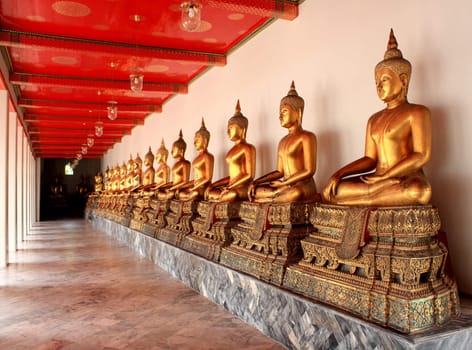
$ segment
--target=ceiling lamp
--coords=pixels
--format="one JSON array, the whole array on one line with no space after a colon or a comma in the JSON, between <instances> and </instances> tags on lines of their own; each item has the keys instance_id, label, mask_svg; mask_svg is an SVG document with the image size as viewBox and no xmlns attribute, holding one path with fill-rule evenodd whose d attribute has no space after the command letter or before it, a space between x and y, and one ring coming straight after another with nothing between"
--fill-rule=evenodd
<instances>
[{"instance_id":1,"label":"ceiling lamp","mask_svg":"<svg viewBox=\"0 0 472 350\"><path fill-rule=\"evenodd\" d=\"M111 96L112 100L108 102L107 111L107 115L110 120L113 120L117 119L118 115L118 110L117 103L114 99L114 96L113 89L112 87ZM112 69L112 74L111 78L113 84L114 82L114 69L117 67L117 63L111 61L110 66Z\"/></svg>"},{"instance_id":2,"label":"ceiling lamp","mask_svg":"<svg viewBox=\"0 0 472 350\"><path fill-rule=\"evenodd\" d=\"M94 144L94 140L93 135L89 134L86 141L88 147L92 147Z\"/></svg>"},{"instance_id":3,"label":"ceiling lamp","mask_svg":"<svg viewBox=\"0 0 472 350\"><path fill-rule=\"evenodd\" d=\"M135 33L135 58L134 56L135 64L134 73L133 73L129 75L130 81L130 87L133 92L140 93L143 89L143 82L144 78L143 74L140 74L140 69L138 63L138 45L137 41L138 33L138 24L141 22L142 18L140 15L136 14L131 17L136 24Z\"/></svg>"},{"instance_id":4,"label":"ceiling lamp","mask_svg":"<svg viewBox=\"0 0 472 350\"><path fill-rule=\"evenodd\" d=\"M118 115L117 101L110 101L108 102L107 113L108 113L107 115L110 120L116 120Z\"/></svg>"},{"instance_id":5,"label":"ceiling lamp","mask_svg":"<svg viewBox=\"0 0 472 350\"><path fill-rule=\"evenodd\" d=\"M97 137L101 137L103 134L104 129L103 124L103 122L99 121L98 120L95 124L95 134Z\"/></svg>"},{"instance_id":6,"label":"ceiling lamp","mask_svg":"<svg viewBox=\"0 0 472 350\"><path fill-rule=\"evenodd\" d=\"M143 89L143 82L144 76L141 74L136 73L134 74L130 74L130 87L132 91L138 93L142 91Z\"/></svg>"},{"instance_id":7,"label":"ceiling lamp","mask_svg":"<svg viewBox=\"0 0 472 350\"><path fill-rule=\"evenodd\" d=\"M79 162L82 158L82 154L81 153L77 153L76 156L76 158Z\"/></svg>"},{"instance_id":8,"label":"ceiling lamp","mask_svg":"<svg viewBox=\"0 0 472 350\"><path fill-rule=\"evenodd\" d=\"M81 148L81 152L84 156L85 155L88 153L88 149L87 146L82 146Z\"/></svg>"},{"instance_id":9,"label":"ceiling lamp","mask_svg":"<svg viewBox=\"0 0 472 350\"><path fill-rule=\"evenodd\" d=\"M181 24L183 29L189 32L195 31L199 28L201 21L201 10L202 6L200 3L193 1L187 1L189 2L184 2L180 4L181 12Z\"/></svg>"}]
</instances>

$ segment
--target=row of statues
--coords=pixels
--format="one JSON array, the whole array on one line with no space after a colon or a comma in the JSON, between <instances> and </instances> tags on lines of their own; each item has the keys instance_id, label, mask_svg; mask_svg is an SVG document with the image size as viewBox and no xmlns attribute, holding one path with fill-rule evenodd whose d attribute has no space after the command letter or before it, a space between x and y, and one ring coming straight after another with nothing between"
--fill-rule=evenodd
<instances>
[{"instance_id":1,"label":"row of statues","mask_svg":"<svg viewBox=\"0 0 472 350\"><path fill-rule=\"evenodd\" d=\"M442 324L460 312L456 282L446 273L448 251L439 234L440 220L438 210L430 204L432 192L422 168L431 158L431 115L426 107L408 102L407 95L412 65L402 57L392 30L384 58L375 68L375 80L378 97L386 104L385 108L371 116L367 123L364 155L336 171L328 180L324 189L318 193L314 179L317 159L317 140L315 134L301 128L305 101L298 95L293 81L288 94L280 100L279 122L288 132L278 143L276 170L255 178L256 148L245 140L249 120L243 115L238 101L234 115L228 120L227 133L233 145L226 155L228 177L213 181L214 156L208 152L210 135L203 121L194 138L194 145L198 153L192 163L185 159L186 144L180 131L178 140L173 143L171 153L175 161L171 169L167 164L168 153L163 140L156 154L158 169L153 168L154 157L150 149L144 158L145 169L142 173L139 155L122 166L107 170L104 196L90 196L90 211L166 243L288 290L351 312L366 319L406 333L416 332ZM97 182L103 187L100 174Z\"/></svg>"},{"instance_id":2,"label":"row of statues","mask_svg":"<svg viewBox=\"0 0 472 350\"><path fill-rule=\"evenodd\" d=\"M255 179L256 148L245 140L249 120L243 115L238 101L235 113L228 121L227 133L234 145L226 155L229 176L212 183L214 158L207 150L210 135L202 119L202 127L195 133L194 144L198 154L192 163L185 159L186 144L180 130L179 139L172 144L172 156L176 160L171 170L167 164L168 153L163 141L156 154L158 169L153 168L154 157L150 149L144 158L145 171L141 170L142 161L139 155L120 166L107 170L105 188L108 192L127 190L153 193L160 199L176 198L181 200L204 199L211 201L240 201L247 200L263 203L282 203L299 201L320 200L321 196L325 202L334 204L375 206L420 205L428 204L431 198L431 187L422 169L431 157L431 119L429 110L423 106L409 103L407 99L408 86L411 74L411 63L402 57L392 30L384 58L375 68L375 81L379 98L386 103L386 108L371 116L367 125L364 156L344 166L332 175L325 189L319 195L313 178L316 168L317 140L314 134L302 128L304 101L298 94L293 81L287 96L281 99L279 122L289 132L279 141L277 153L277 169ZM101 175L97 175L97 183L103 187ZM190 169L193 169L194 179L190 179Z\"/></svg>"}]
</instances>

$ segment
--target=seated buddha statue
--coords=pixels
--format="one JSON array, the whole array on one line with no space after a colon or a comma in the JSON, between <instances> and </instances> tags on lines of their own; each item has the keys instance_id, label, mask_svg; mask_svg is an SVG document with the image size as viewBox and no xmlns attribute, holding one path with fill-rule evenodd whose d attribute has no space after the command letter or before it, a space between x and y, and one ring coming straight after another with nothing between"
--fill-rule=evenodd
<instances>
[{"instance_id":1,"label":"seated buddha statue","mask_svg":"<svg viewBox=\"0 0 472 350\"><path fill-rule=\"evenodd\" d=\"M125 189L130 189L133 187L134 167L134 161L132 157L132 154L130 154L130 157L127 163L126 164L126 172Z\"/></svg>"},{"instance_id":2,"label":"seated buddha statue","mask_svg":"<svg viewBox=\"0 0 472 350\"><path fill-rule=\"evenodd\" d=\"M124 161L121 167L119 167L119 186L118 190L120 191L124 191L128 189L129 183L129 179L130 175L127 169L128 169L127 165ZM130 159L131 161L133 160L131 159Z\"/></svg>"},{"instance_id":3,"label":"seated buddha statue","mask_svg":"<svg viewBox=\"0 0 472 350\"><path fill-rule=\"evenodd\" d=\"M330 203L343 205L376 206L423 205L430 201L432 193L431 186L426 178L422 168L429 161L431 154L431 118L429 110L425 106L408 103L407 98L408 86L411 74L411 63L404 59L392 31L391 31L386 53L383 60L375 66L375 78L378 96L386 104L386 108L372 115L367 123L365 153L363 157L348 164L337 171L331 176L323 193L324 199Z\"/></svg>"},{"instance_id":4,"label":"seated buddha statue","mask_svg":"<svg viewBox=\"0 0 472 350\"><path fill-rule=\"evenodd\" d=\"M190 175L190 168L191 166L189 161L185 159L186 144L183 138L182 132L180 129L179 139L173 143L172 150L172 155L175 160L175 162L171 170L172 174L172 182L168 182L167 184L162 186L158 191L157 196L159 200L168 200L174 198L177 191L181 189L185 185L188 183Z\"/></svg>"},{"instance_id":5,"label":"seated buddha statue","mask_svg":"<svg viewBox=\"0 0 472 350\"><path fill-rule=\"evenodd\" d=\"M103 191L104 187L103 180L103 176L101 172L98 172L94 177L94 192L99 193Z\"/></svg>"},{"instance_id":6,"label":"seated buddha statue","mask_svg":"<svg viewBox=\"0 0 472 350\"><path fill-rule=\"evenodd\" d=\"M186 183L179 191L177 197L181 200L191 200L203 198L205 190L212 180L214 164L214 156L208 152L208 145L210 138L210 133L206 128L203 119L202 120L201 128L195 133L194 141L194 145L198 153L197 157L193 160L192 165L194 175L194 179Z\"/></svg>"},{"instance_id":7,"label":"seated buddha statue","mask_svg":"<svg viewBox=\"0 0 472 350\"><path fill-rule=\"evenodd\" d=\"M117 164L112 170L112 178L111 189L114 193L115 192L119 191L120 181L120 177L121 167Z\"/></svg>"},{"instance_id":8,"label":"seated buddha statue","mask_svg":"<svg viewBox=\"0 0 472 350\"><path fill-rule=\"evenodd\" d=\"M280 112L279 119L282 127L288 129L288 134L282 138L278 145L277 156L277 170L271 172L253 181L249 187L249 197L250 201L261 203L286 203L298 201L303 201L314 200L319 197L313 177L316 169L316 162L317 144L316 137L313 133L306 131L302 128L302 120L304 105L304 100L296 92L294 83L292 82L290 90L287 95L280 101Z\"/></svg>"},{"instance_id":9,"label":"seated buddha statue","mask_svg":"<svg viewBox=\"0 0 472 350\"><path fill-rule=\"evenodd\" d=\"M241 112L240 104L238 99L235 114L229 119L227 129L228 137L235 145L230 149L226 155L226 161L228 168L229 176L223 178L209 185L205 193L205 198L210 201L224 202L248 200L249 185L253 180L255 173L256 150L254 146L246 142L246 134L248 126L248 120Z\"/></svg>"},{"instance_id":10,"label":"seated buddha statue","mask_svg":"<svg viewBox=\"0 0 472 350\"><path fill-rule=\"evenodd\" d=\"M103 180L104 188L105 192L110 192L111 188L111 171L109 167L108 165L105 171L105 177L104 175Z\"/></svg>"},{"instance_id":11,"label":"seated buddha statue","mask_svg":"<svg viewBox=\"0 0 472 350\"><path fill-rule=\"evenodd\" d=\"M142 184L142 166L143 162L139 155L139 153L137 153L137 155L133 162L133 167L132 174L131 185L130 189L135 189L139 188Z\"/></svg>"},{"instance_id":12,"label":"seated buddha statue","mask_svg":"<svg viewBox=\"0 0 472 350\"><path fill-rule=\"evenodd\" d=\"M158 167L155 172L154 179L154 185L152 189L157 190L168 183L170 179L170 168L167 163L169 153L165 146L163 138L161 144L159 148L156 152L156 162L158 163Z\"/></svg>"},{"instance_id":13,"label":"seated buddha statue","mask_svg":"<svg viewBox=\"0 0 472 350\"><path fill-rule=\"evenodd\" d=\"M154 159L154 155L151 150L150 146L149 149L147 153L145 154L144 159L144 163L145 169L142 175L142 186L141 190L146 191L154 185L154 182L155 170L153 166Z\"/></svg>"}]
</instances>

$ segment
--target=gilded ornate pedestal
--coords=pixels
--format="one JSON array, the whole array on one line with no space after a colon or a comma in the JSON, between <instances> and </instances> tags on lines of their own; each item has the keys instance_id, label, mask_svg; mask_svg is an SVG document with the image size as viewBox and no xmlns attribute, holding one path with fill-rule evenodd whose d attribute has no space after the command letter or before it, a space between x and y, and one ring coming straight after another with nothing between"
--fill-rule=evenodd
<instances>
[{"instance_id":1,"label":"gilded ornate pedestal","mask_svg":"<svg viewBox=\"0 0 472 350\"><path fill-rule=\"evenodd\" d=\"M134 202L134 206L132 210L132 218L129 227L132 229L143 232L143 226L148 220L148 216L146 215L146 211L150 205L150 194L136 193L133 194Z\"/></svg>"},{"instance_id":2,"label":"gilded ornate pedestal","mask_svg":"<svg viewBox=\"0 0 472 350\"><path fill-rule=\"evenodd\" d=\"M221 203L202 201L198 203L197 209L199 216L194 219L192 223L193 227L193 231L189 235L185 236L182 246L185 249L195 254L206 258L213 261L218 262L219 260L222 248L229 245L232 242L231 229L241 222L239 214L240 207L242 202L229 202Z\"/></svg>"},{"instance_id":3,"label":"gilded ornate pedestal","mask_svg":"<svg viewBox=\"0 0 472 350\"><path fill-rule=\"evenodd\" d=\"M156 237L158 230L166 226L166 216L168 212L170 204L170 201L164 200L159 200L156 198L151 198L149 201L149 205L147 209L145 209L144 214L147 218L143 224L142 231L145 234L152 237Z\"/></svg>"},{"instance_id":4,"label":"gilded ornate pedestal","mask_svg":"<svg viewBox=\"0 0 472 350\"><path fill-rule=\"evenodd\" d=\"M198 201L192 200L187 201L171 200L170 203L169 210L166 216L166 221L167 223L166 227L158 231L156 238L171 244L180 248L184 237L193 231L192 220L196 217Z\"/></svg>"},{"instance_id":5,"label":"gilded ornate pedestal","mask_svg":"<svg viewBox=\"0 0 472 350\"><path fill-rule=\"evenodd\" d=\"M222 249L220 263L229 267L251 275L255 277L281 286L287 265L297 263L302 255L300 242L312 229L309 219L307 203L262 204L243 202L240 209L241 223L231 229L233 240L230 246Z\"/></svg>"},{"instance_id":6,"label":"gilded ornate pedestal","mask_svg":"<svg viewBox=\"0 0 472 350\"><path fill-rule=\"evenodd\" d=\"M442 324L459 313L458 293L455 281L445 274L447 249L438 239L440 220L437 209L430 206L367 208L345 207L319 204L310 208L310 220L315 230L301 242L303 250L303 259L296 265L288 267L283 282L284 287L306 296L338 307L369 320L405 333L411 333Z\"/></svg>"}]
</instances>

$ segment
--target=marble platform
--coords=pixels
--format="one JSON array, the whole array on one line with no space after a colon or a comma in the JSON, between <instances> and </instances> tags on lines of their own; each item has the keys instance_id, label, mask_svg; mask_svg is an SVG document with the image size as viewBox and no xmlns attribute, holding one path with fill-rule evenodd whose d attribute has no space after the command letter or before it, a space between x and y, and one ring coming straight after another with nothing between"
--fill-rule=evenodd
<instances>
[{"instance_id":1,"label":"marble platform","mask_svg":"<svg viewBox=\"0 0 472 350\"><path fill-rule=\"evenodd\" d=\"M314 302L202 258L101 217L93 216L92 221L95 227L128 246L189 286L214 302L223 306L232 313L289 349L445 349L470 349L472 345L472 314L468 313L450 321L442 327L425 331L411 335L404 335L364 321L325 305Z\"/></svg>"}]
</instances>

